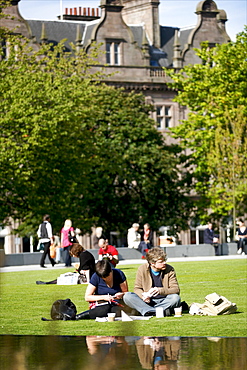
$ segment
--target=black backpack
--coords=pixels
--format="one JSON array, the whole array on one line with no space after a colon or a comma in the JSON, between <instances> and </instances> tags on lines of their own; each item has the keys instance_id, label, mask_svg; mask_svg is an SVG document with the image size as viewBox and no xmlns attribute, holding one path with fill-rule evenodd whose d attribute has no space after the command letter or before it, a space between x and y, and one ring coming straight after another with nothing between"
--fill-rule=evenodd
<instances>
[{"instance_id":1,"label":"black backpack","mask_svg":"<svg viewBox=\"0 0 247 370\"><path fill-rule=\"evenodd\" d=\"M74 320L76 315L77 311L75 304L69 299L64 299L66 300L58 300L53 303L51 309L51 316L52 320L65 320L63 321L70 320ZM44 321L50 321L50 320L43 318L41 319Z\"/></svg>"}]
</instances>

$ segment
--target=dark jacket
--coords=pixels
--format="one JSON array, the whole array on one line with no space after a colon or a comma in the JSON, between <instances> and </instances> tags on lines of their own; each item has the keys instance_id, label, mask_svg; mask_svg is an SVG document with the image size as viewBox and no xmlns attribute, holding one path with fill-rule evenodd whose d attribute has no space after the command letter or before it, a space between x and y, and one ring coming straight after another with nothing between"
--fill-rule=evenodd
<instances>
[{"instance_id":1,"label":"dark jacket","mask_svg":"<svg viewBox=\"0 0 247 370\"><path fill-rule=\"evenodd\" d=\"M213 242L213 238L216 237L218 238L219 236L215 234L213 230L208 228L204 230L204 243L207 244L212 244Z\"/></svg>"}]
</instances>

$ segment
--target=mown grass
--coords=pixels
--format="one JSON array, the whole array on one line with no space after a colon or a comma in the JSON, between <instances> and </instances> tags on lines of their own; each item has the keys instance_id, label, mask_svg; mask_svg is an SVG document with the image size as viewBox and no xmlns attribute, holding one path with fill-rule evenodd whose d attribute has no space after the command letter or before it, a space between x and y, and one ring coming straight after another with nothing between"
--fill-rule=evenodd
<instances>
[{"instance_id":1,"label":"mown grass","mask_svg":"<svg viewBox=\"0 0 247 370\"><path fill-rule=\"evenodd\" d=\"M47 322L41 321L41 317L50 318L50 309L53 302L58 299L70 298L76 305L78 312L86 310L88 306L84 299L85 285L68 286L46 285L35 285L36 280L48 281L56 278L60 273L68 272L68 269L55 269L20 272L0 273L1 294L0 305L0 334L29 335L100 335L145 336L213 336L246 337L246 321L247 317L246 296L246 258L239 260L226 260L198 262L177 262L172 264L176 270L181 292L181 298L189 304L196 302L203 303L205 295L215 292L226 297L231 301L236 303L238 307L238 314L210 317L192 316L184 313L182 318L167 317L161 319L153 318L147 321L99 323L92 320L72 321L57 321ZM136 272L138 265L122 265L121 268L127 276L130 292L133 288Z\"/></svg>"}]
</instances>

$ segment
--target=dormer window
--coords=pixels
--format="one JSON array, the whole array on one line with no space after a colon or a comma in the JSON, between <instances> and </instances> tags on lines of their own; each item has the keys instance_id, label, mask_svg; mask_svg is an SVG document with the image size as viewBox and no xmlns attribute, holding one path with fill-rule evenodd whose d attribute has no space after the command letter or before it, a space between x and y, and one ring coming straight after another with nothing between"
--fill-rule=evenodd
<instances>
[{"instance_id":1,"label":"dormer window","mask_svg":"<svg viewBox=\"0 0 247 370\"><path fill-rule=\"evenodd\" d=\"M118 41L107 41L106 44L106 63L110 65L121 65L121 43Z\"/></svg>"}]
</instances>

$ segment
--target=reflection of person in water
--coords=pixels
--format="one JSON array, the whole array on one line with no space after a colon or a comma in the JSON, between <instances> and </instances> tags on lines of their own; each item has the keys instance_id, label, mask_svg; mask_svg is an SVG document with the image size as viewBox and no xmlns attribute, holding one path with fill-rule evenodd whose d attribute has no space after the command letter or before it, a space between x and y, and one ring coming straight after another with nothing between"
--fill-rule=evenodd
<instances>
[{"instance_id":1,"label":"reflection of person in water","mask_svg":"<svg viewBox=\"0 0 247 370\"><path fill-rule=\"evenodd\" d=\"M180 343L180 339L178 338L154 337L143 337L136 341L136 346L139 359L143 369L165 370L177 368L177 361L179 357Z\"/></svg>"},{"instance_id":2,"label":"reflection of person in water","mask_svg":"<svg viewBox=\"0 0 247 370\"><path fill-rule=\"evenodd\" d=\"M90 361L88 368L92 369L93 363L96 370L96 364L98 370L99 366L101 370L107 369L107 370L115 368L116 369L123 366L128 357L128 345L124 337L120 336L86 336L86 342L89 354L92 356L92 364ZM125 367L128 368L128 366Z\"/></svg>"}]
</instances>

